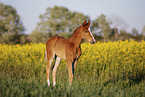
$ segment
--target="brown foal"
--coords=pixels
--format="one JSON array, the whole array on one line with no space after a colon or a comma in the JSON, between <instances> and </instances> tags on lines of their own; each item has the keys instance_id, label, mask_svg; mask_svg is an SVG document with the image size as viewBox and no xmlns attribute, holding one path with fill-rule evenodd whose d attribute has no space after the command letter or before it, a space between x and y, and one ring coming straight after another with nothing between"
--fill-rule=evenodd
<instances>
[{"instance_id":1,"label":"brown foal","mask_svg":"<svg viewBox=\"0 0 145 97\"><path fill-rule=\"evenodd\" d=\"M46 44L46 57L48 64L47 62L46 70L46 74L47 78L48 86L50 86L50 82L49 77L50 72L51 64L55 56L56 56L55 64L53 70L53 85L54 87L56 83L55 79L57 68L59 65L61 59L65 59L67 63L68 72L69 76L69 81L70 85L71 85L73 78L74 72L75 66L76 68L77 61L81 54L81 46L80 46L82 39L86 39L88 41L93 44L95 43L95 40L91 32L89 27L90 25L90 21L86 22L86 19L81 26L80 26L75 30L73 34L69 39L65 39L61 37L57 36L55 36L49 39Z\"/></svg>"}]
</instances>

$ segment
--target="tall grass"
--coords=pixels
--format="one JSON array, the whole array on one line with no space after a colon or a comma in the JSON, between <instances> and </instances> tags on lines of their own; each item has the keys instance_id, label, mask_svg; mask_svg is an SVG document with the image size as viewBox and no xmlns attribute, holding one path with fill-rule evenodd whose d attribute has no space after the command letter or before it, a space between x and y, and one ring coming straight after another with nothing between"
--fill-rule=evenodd
<instances>
[{"instance_id":1,"label":"tall grass","mask_svg":"<svg viewBox=\"0 0 145 97\"><path fill-rule=\"evenodd\" d=\"M138 42L131 40L129 41L122 41L103 43L99 42L93 45L86 43L82 43L82 55L79 60L76 68L73 81L72 86L69 86L68 81L68 74L65 60L62 60L58 69L56 78L57 82L56 87L51 87L53 86L48 87L47 84L45 72L46 64L44 56L45 48L45 44L36 44L16 45L12 45L0 44L0 97L24 97L28 96L43 97L58 97L56 96L63 97L92 97L103 96L116 97L141 96L145 96L145 80L144 82L145 76L145 41ZM52 76L50 76L50 79L52 83ZM52 70L51 73L52 75Z\"/></svg>"}]
</instances>

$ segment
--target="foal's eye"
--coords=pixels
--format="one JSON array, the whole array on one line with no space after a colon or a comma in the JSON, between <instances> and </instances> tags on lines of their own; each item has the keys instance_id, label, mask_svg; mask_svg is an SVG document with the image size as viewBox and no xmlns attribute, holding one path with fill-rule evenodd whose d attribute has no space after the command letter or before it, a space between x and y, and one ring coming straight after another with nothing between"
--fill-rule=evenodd
<instances>
[{"instance_id":1,"label":"foal's eye","mask_svg":"<svg viewBox=\"0 0 145 97\"><path fill-rule=\"evenodd\" d=\"M87 33L87 31L84 32Z\"/></svg>"}]
</instances>

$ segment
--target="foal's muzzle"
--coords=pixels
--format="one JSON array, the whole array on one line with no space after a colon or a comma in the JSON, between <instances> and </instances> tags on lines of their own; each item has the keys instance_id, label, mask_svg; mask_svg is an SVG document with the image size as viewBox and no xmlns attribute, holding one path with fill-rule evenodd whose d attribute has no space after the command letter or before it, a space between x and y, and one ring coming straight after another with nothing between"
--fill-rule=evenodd
<instances>
[{"instance_id":1,"label":"foal's muzzle","mask_svg":"<svg viewBox=\"0 0 145 97\"><path fill-rule=\"evenodd\" d=\"M95 39L94 39L90 41L91 44L95 44L96 40L95 42Z\"/></svg>"}]
</instances>

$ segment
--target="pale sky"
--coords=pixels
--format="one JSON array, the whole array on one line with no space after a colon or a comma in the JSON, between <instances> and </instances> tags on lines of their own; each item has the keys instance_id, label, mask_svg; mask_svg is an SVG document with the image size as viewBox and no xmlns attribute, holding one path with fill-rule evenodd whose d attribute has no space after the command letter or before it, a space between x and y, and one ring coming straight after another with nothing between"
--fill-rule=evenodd
<instances>
[{"instance_id":1,"label":"pale sky","mask_svg":"<svg viewBox=\"0 0 145 97\"><path fill-rule=\"evenodd\" d=\"M36 27L37 23L40 21L39 16L40 14L44 14L46 12L46 8L51 7L55 6L54 5L67 7L69 10L74 11L80 12L86 15L90 16L91 20L93 20L95 19L102 14L105 14L108 18L111 17L116 16L120 17L129 25L127 28L128 32L131 32L131 30L134 26L141 34L142 29L145 24L145 0L0 0L2 3L10 5L15 8L20 16L24 26L25 26L26 30L24 33L27 34L31 33Z\"/></svg>"}]
</instances>

